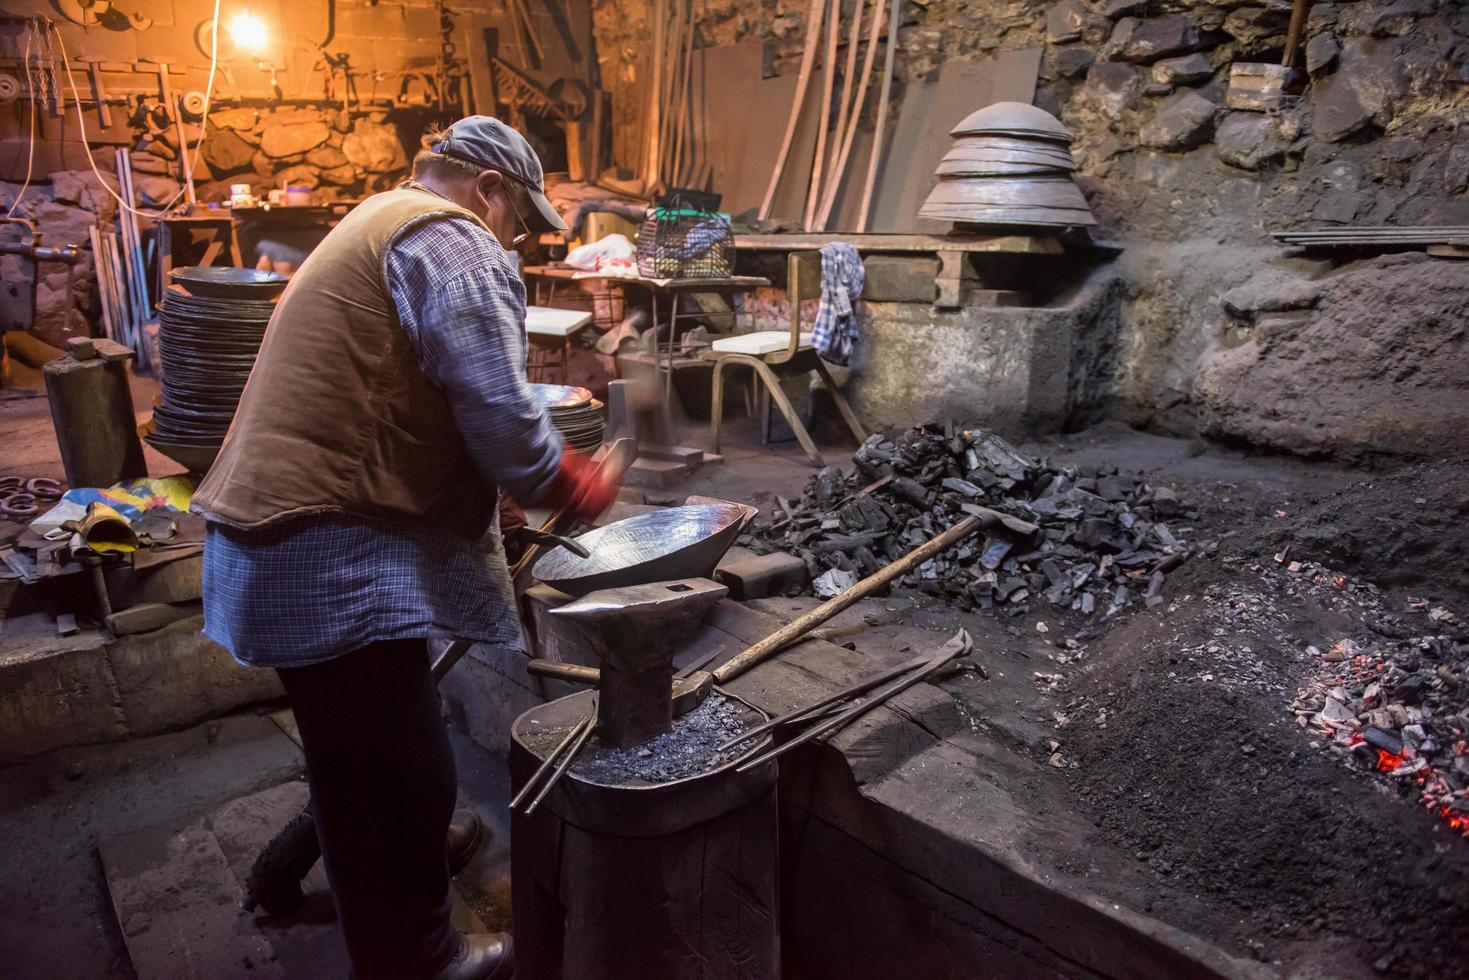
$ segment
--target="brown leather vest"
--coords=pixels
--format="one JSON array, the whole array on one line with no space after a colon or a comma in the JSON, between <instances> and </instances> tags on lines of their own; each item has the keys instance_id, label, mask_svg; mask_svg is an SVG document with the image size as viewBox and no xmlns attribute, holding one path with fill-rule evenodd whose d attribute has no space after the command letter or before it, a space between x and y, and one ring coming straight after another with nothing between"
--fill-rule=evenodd
<instances>
[{"instance_id":1,"label":"brown leather vest","mask_svg":"<svg viewBox=\"0 0 1469 980\"><path fill-rule=\"evenodd\" d=\"M398 235L414 224L450 215L467 216L484 226L473 214L425 190L404 187L374 196L352 210L301 265L277 305L220 455L193 497L192 509L212 520L249 529L307 513L338 512L442 528L477 538L488 528L497 500L497 488L481 476L464 449L445 398L420 371L416 353L400 323L385 279L386 252Z\"/></svg>"}]
</instances>

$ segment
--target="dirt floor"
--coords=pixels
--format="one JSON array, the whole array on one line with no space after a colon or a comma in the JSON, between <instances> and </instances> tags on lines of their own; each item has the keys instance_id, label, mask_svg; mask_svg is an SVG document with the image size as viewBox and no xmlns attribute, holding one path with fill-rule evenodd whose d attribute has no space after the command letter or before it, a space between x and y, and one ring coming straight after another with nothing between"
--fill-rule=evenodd
<instances>
[{"instance_id":1,"label":"dirt floor","mask_svg":"<svg viewBox=\"0 0 1469 980\"><path fill-rule=\"evenodd\" d=\"M1046 609L1044 601L1014 619L964 613L919 592L898 592L886 602L897 626L971 630L990 675L1007 674L1008 706L997 689L945 684L981 729L1037 760L1043 777L1017 776L1011 794L1072 811L1086 829L1083 844L1036 838L1030 844L1037 861L1085 883L1085 887L1294 977L1463 976L1469 940L1469 841L1428 810L1399 795L1398 783L1336 751L1299 723L1291 702L1320 668L1320 652L1340 640L1439 635L1455 654L1460 674L1469 658L1469 634L1460 623L1430 619L1429 610L1469 608L1465 556L1469 543L1469 461L1450 461L1383 472L1342 469L1285 457L1253 456L1109 426L1022 447L1076 467L1115 466L1173 488L1200 516L1173 529L1204 547L1166 582L1163 604L1106 617ZM1344 587L1327 575L1289 571L1291 561L1316 562L1354 579ZM1017 675L1031 679L1029 691L1014 689Z\"/></svg>"},{"instance_id":2,"label":"dirt floor","mask_svg":"<svg viewBox=\"0 0 1469 980\"><path fill-rule=\"evenodd\" d=\"M1469 609L1469 462L1456 460L1374 472L1228 450L1109 425L1021 447L1079 467L1113 466L1172 488L1200 516L1179 529L1203 549L1167 579L1163 604L1106 618L1036 607L1013 619L966 612L918 592L897 593L864 608L888 624L854 633L858 647L881 636L917 644L968 627L991 682L962 678L944 683L975 730L1034 761L1030 772L1013 772L1012 796L1065 817L1078 833L1028 841L1036 861L1086 888L1294 977L1467 976L1462 952L1469 948L1469 843L1390 778L1358 764L1299 724L1291 703L1321 670L1320 653L1344 639L1383 644L1437 634L1463 663L1469 649L1462 619ZM0 773L0 834L8 854L0 890L0 946L24 976L129 976L92 844L101 834L186 816L265 784L300 763L268 730L249 734L230 721L157 739L63 752ZM795 498L813 472L790 446L762 448L749 427L735 424L722 466L708 466L677 488L647 493L657 503L701 492L769 506L777 495ZM56 453L44 398L0 402L9 465L33 475L52 475ZM503 835L499 847L479 861L471 898L491 926L506 923ZM460 773L487 802L504 794L496 760L465 754ZM1311 561L1355 579L1341 589ZM788 615L810 598L763 603ZM846 467L849 448L829 450L828 463ZM145 381L133 388L140 407L151 397ZM1461 614L1458 620L1431 620L1438 608ZM177 468L154 457L155 473Z\"/></svg>"}]
</instances>

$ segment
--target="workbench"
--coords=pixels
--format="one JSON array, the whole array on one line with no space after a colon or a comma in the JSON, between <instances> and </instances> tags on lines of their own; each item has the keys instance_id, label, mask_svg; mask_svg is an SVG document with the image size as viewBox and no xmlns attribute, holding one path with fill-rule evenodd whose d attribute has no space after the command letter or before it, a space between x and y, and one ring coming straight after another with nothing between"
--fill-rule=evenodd
<instances>
[{"instance_id":1,"label":"workbench","mask_svg":"<svg viewBox=\"0 0 1469 980\"><path fill-rule=\"evenodd\" d=\"M592 314L584 311L560 309L529 305L526 310L525 327L529 343L534 348L555 350L559 355L559 365L561 372L561 383L568 384L569 355L574 335L592 322ZM546 367L544 362L528 364L528 367Z\"/></svg>"},{"instance_id":2,"label":"workbench","mask_svg":"<svg viewBox=\"0 0 1469 980\"><path fill-rule=\"evenodd\" d=\"M736 233L733 246L739 251L790 251L819 249L827 244L838 242L852 244L860 254L930 254L938 257L939 265L935 280L937 295L934 306L953 310L962 306L963 283L973 278L967 256L974 253L994 253L1053 256L1063 254L1066 249L1058 237L1043 235L1005 235L993 236L971 235L806 233Z\"/></svg>"},{"instance_id":3,"label":"workbench","mask_svg":"<svg viewBox=\"0 0 1469 980\"><path fill-rule=\"evenodd\" d=\"M245 254L258 238L259 229L300 231L304 229L321 229L323 234L336 225L357 202L340 202L326 205L292 206L266 206L243 208L198 208L193 213L164 217L158 221L160 290L168 288L170 269L177 265L245 267L254 263L245 261ZM242 225L247 233L241 236Z\"/></svg>"},{"instance_id":4,"label":"workbench","mask_svg":"<svg viewBox=\"0 0 1469 980\"><path fill-rule=\"evenodd\" d=\"M522 271L523 278L534 283L533 301L538 305L552 305L559 282L596 282L613 283L647 290L650 298L652 325L656 332L659 321L660 297L665 297L669 303L667 345L657 344L653 358L655 371L662 376L666 401L671 394L674 372L687 367L708 368L706 360L676 357L677 335L681 296L699 293L749 293L772 284L769 279L761 276L734 276L715 278L692 278L660 279L637 276L602 275L568 267L566 266L526 266ZM741 310L732 302L727 311L702 311L691 315L703 318L728 317L731 333L738 326ZM541 289L543 281L548 287L548 295L542 304Z\"/></svg>"}]
</instances>

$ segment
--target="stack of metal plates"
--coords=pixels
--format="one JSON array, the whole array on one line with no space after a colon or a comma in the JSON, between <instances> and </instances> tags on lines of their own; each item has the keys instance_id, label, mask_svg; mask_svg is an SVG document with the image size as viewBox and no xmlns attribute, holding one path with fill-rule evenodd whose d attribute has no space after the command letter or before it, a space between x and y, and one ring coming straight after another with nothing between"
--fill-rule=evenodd
<instances>
[{"instance_id":1,"label":"stack of metal plates","mask_svg":"<svg viewBox=\"0 0 1469 980\"><path fill-rule=\"evenodd\" d=\"M582 453L591 453L601 445L605 426L602 403L594 399L590 391L582 387L548 384L531 384L534 397L548 410L553 425L562 435L568 445Z\"/></svg>"},{"instance_id":2,"label":"stack of metal plates","mask_svg":"<svg viewBox=\"0 0 1469 980\"><path fill-rule=\"evenodd\" d=\"M161 402L154 409L152 432L145 438L153 447L198 472L208 467L217 453L231 423L275 305L274 296L283 288L284 280L261 280L255 270L209 269L213 279L229 278L226 273L241 274L228 283L219 282L233 295L222 295L206 286L207 295L168 289L160 306L159 349L162 363ZM189 274L203 270L178 270L174 280L189 287Z\"/></svg>"},{"instance_id":3,"label":"stack of metal plates","mask_svg":"<svg viewBox=\"0 0 1469 980\"><path fill-rule=\"evenodd\" d=\"M1035 106L1014 102L998 102L972 113L950 132L956 141L935 170L938 182L919 211L921 217L974 225L1085 226L1096 224L1088 205L1071 176L1077 167L1069 151L1072 136L1053 115Z\"/></svg>"}]
</instances>

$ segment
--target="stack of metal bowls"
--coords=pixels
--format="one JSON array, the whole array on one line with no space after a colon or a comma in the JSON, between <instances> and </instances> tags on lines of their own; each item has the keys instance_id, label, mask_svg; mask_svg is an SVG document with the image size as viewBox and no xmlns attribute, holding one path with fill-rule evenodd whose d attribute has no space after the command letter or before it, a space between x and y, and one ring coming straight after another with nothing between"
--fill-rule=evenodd
<instances>
[{"instance_id":1,"label":"stack of metal bowls","mask_svg":"<svg viewBox=\"0 0 1469 980\"><path fill-rule=\"evenodd\" d=\"M560 432L568 445L582 453L591 453L601 445L605 426L601 403L586 388L551 384L531 384L533 395L548 412L553 426Z\"/></svg>"},{"instance_id":2,"label":"stack of metal bowls","mask_svg":"<svg viewBox=\"0 0 1469 980\"><path fill-rule=\"evenodd\" d=\"M170 272L177 287L165 291L159 315L159 350L162 364L161 401L154 409L152 430L145 438L155 449L199 473L207 469L216 456L231 423L278 296L287 283L283 276L246 269L189 267Z\"/></svg>"},{"instance_id":3,"label":"stack of metal bowls","mask_svg":"<svg viewBox=\"0 0 1469 980\"><path fill-rule=\"evenodd\" d=\"M1059 120L1041 108L1019 102L998 102L972 113L950 132L956 141L935 170L938 181L919 211L920 217L954 222L963 225L1090 226L1096 223L1082 194L1071 177L1077 167L1068 149L1073 139Z\"/></svg>"}]
</instances>

